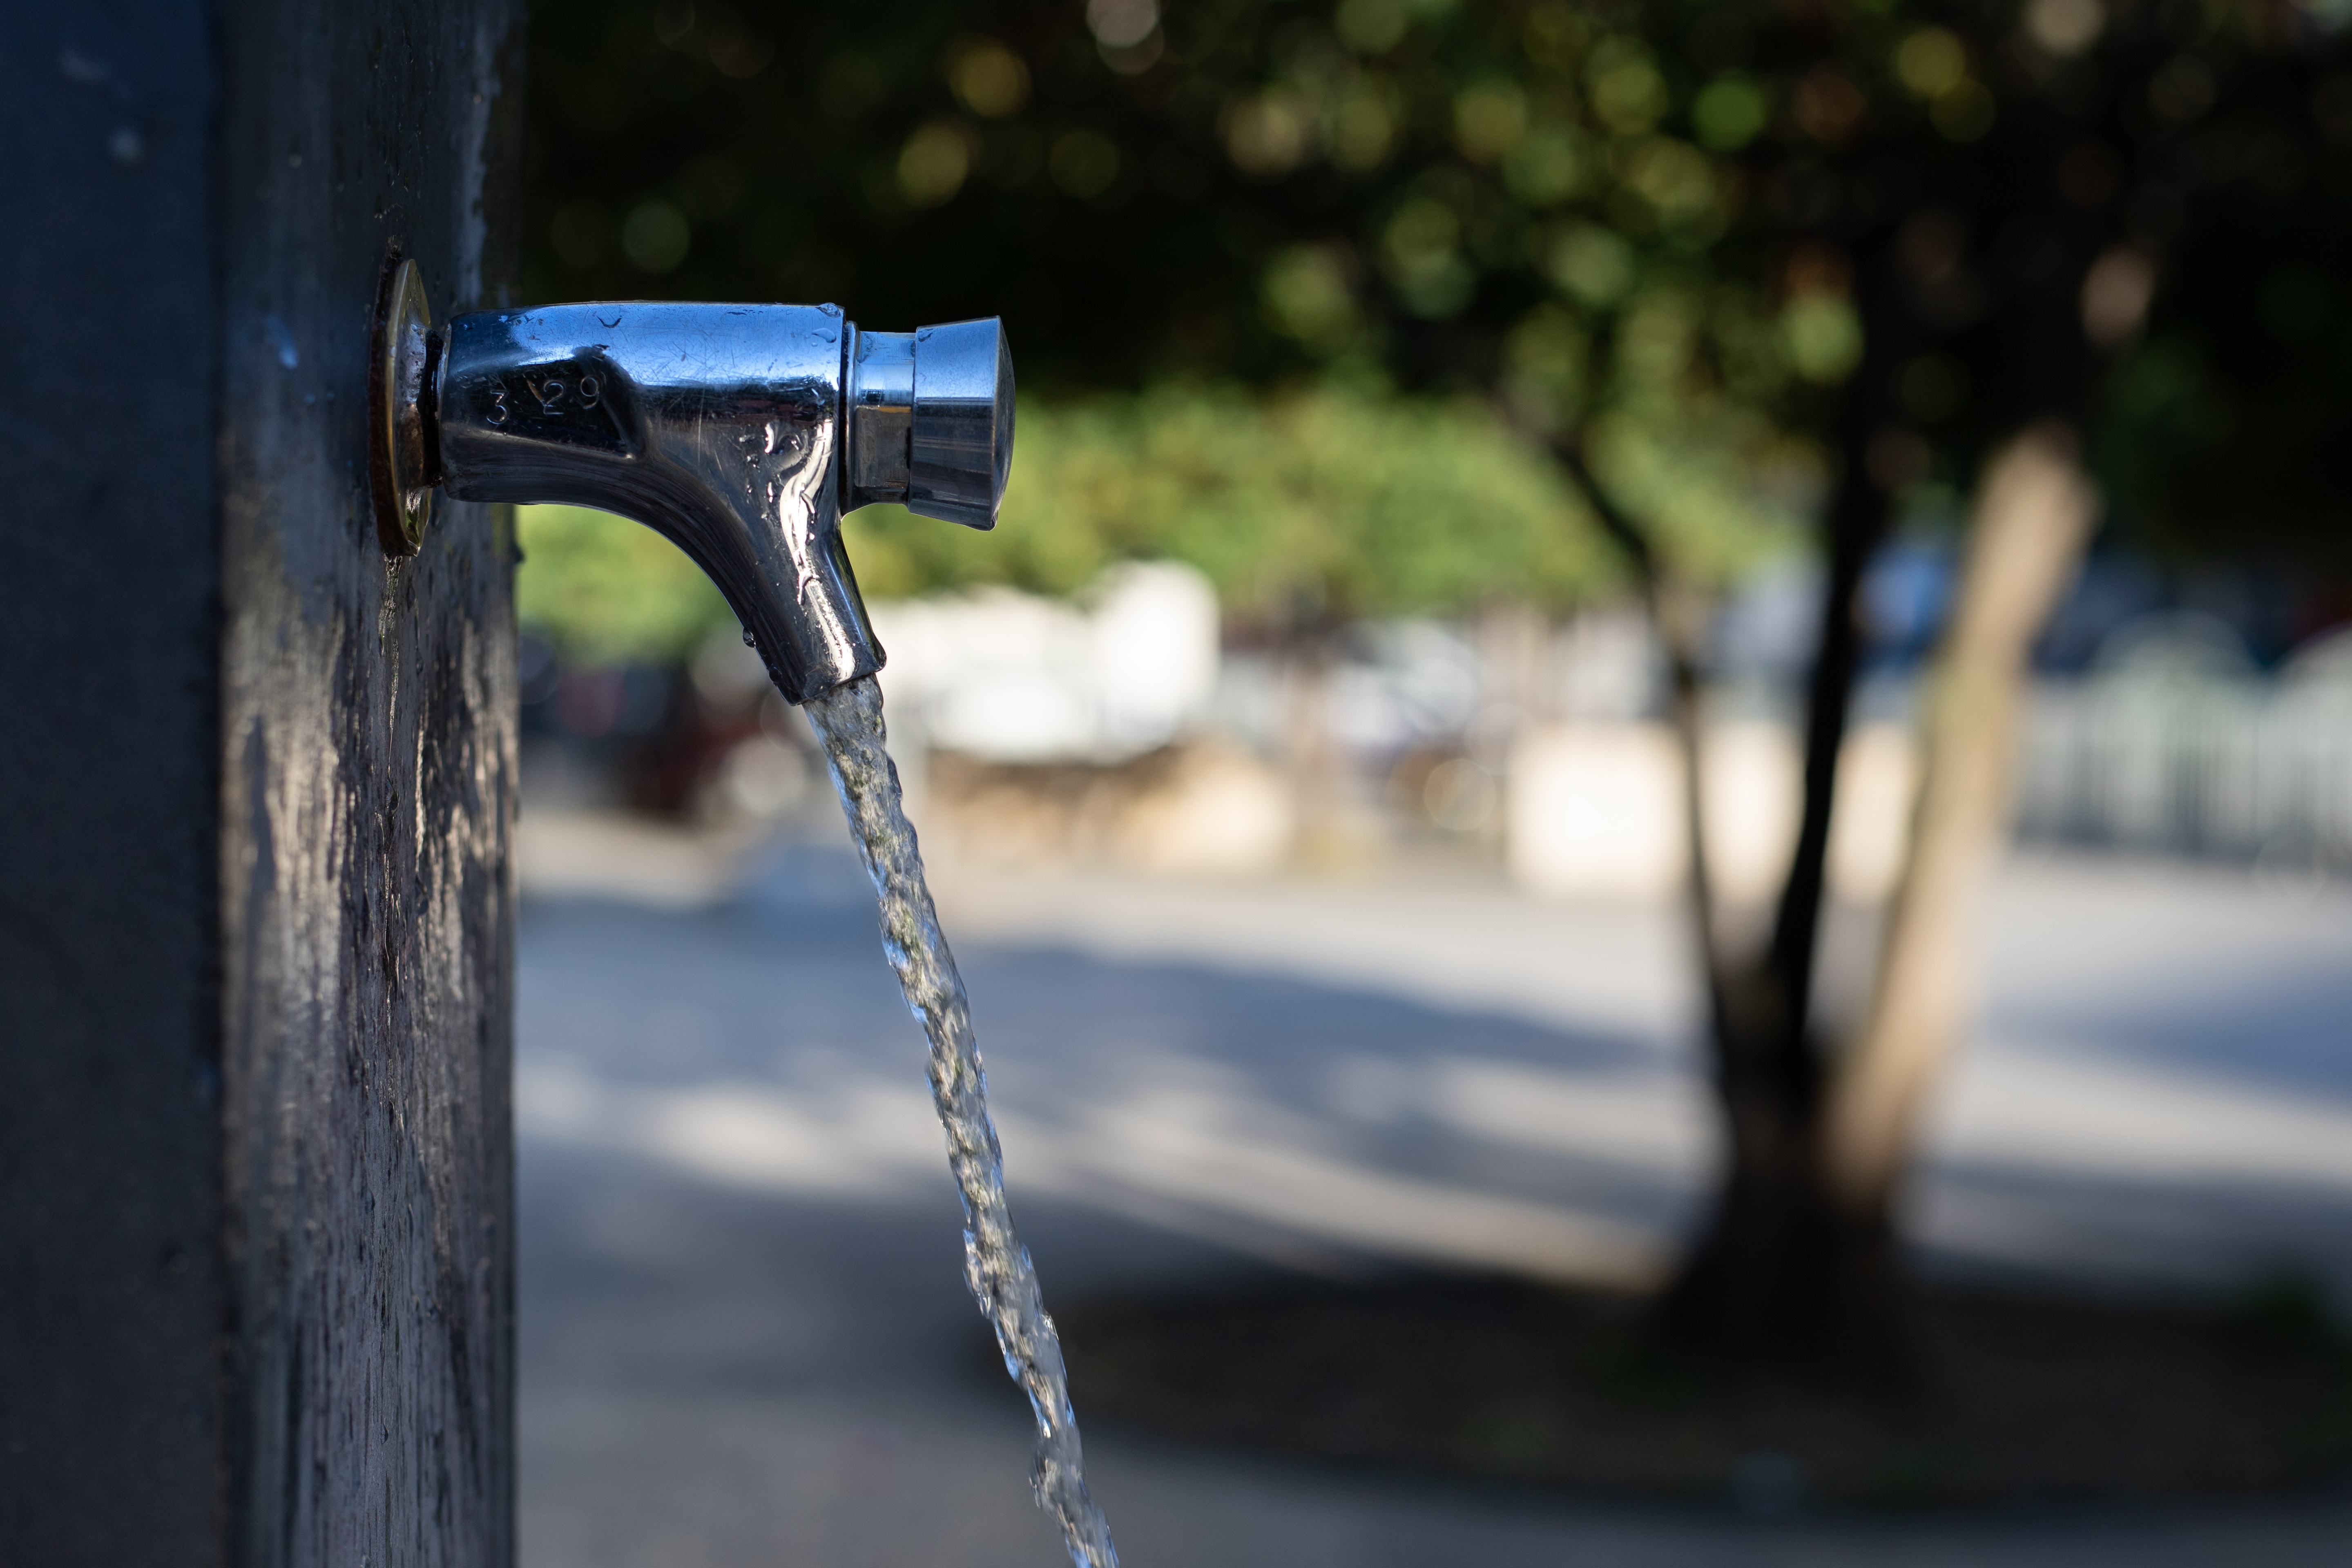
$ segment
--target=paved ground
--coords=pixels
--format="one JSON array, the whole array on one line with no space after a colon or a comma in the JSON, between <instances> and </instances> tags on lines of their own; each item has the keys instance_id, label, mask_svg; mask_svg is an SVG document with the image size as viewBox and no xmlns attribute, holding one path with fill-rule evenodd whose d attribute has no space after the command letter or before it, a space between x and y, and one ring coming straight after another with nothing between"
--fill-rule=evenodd
<instances>
[{"instance_id":1,"label":"paved ground","mask_svg":"<svg viewBox=\"0 0 2352 1568\"><path fill-rule=\"evenodd\" d=\"M878 959L865 893L843 850L820 843L716 859L703 848L587 822L527 822L521 1029L524 1555L531 1568L723 1564L1050 1564L1058 1551L1025 1497L1026 1415L996 1368L959 1277L957 1216L920 1077L920 1041ZM1663 913L1537 906L1473 879L1245 888L1006 879L950 883L941 900L975 1002L1019 1215L1051 1298L1273 1268L1352 1269L1386 1257L1496 1264L1565 1276L1653 1269L1696 1198L1710 1136L1692 1079L1676 931ZM1990 997L1979 1039L1941 1107L1912 1220L1934 1265L2192 1289L2298 1260L2352 1290L2352 898L2189 869L2029 859L2003 875L1986 939ZM1100 1428L1088 1449L1129 1563L1285 1564L2321 1563L2352 1557L2352 1508L2020 1517L1976 1523L1752 1522L1465 1494L1181 1452ZM1828 985L1851 996L1868 932L1851 923Z\"/></svg>"}]
</instances>

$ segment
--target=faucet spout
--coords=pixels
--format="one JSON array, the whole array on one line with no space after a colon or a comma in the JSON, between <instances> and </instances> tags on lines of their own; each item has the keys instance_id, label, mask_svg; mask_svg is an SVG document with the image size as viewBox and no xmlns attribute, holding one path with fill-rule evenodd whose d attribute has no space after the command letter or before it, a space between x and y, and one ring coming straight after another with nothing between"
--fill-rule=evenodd
<instances>
[{"instance_id":1,"label":"faucet spout","mask_svg":"<svg viewBox=\"0 0 2352 1568\"><path fill-rule=\"evenodd\" d=\"M851 570L839 526L844 512L881 500L983 530L992 526L1010 465L1013 381L1000 324L992 319L924 329L911 334L861 333L835 306L628 303L567 305L461 315L446 327L424 399L439 482L456 500L572 503L615 512L652 527L677 544L714 582L750 635L780 689L795 703L879 669L885 660Z\"/></svg>"}]
</instances>

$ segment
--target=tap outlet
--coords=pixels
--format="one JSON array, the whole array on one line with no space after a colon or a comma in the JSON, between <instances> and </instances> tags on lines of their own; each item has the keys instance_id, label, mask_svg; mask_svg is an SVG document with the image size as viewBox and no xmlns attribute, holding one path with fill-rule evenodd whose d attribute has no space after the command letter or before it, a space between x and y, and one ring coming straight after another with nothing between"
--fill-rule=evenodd
<instances>
[{"instance_id":1,"label":"tap outlet","mask_svg":"<svg viewBox=\"0 0 2352 1568\"><path fill-rule=\"evenodd\" d=\"M1012 364L996 319L922 328L912 333L862 332L835 306L614 302L459 315L430 341L429 369L411 398L424 437L413 468L462 500L570 503L615 512L654 528L677 544L718 585L787 697L797 702L881 668L885 659L851 571L839 527L844 513L879 500L979 529L992 528L1008 474L1013 426Z\"/></svg>"}]
</instances>

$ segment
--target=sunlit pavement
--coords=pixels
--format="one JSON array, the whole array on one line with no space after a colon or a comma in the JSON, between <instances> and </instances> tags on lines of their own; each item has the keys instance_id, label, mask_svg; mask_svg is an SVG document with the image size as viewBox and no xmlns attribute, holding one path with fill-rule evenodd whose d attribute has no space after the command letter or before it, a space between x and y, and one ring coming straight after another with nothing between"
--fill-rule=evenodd
<instances>
[{"instance_id":1,"label":"sunlit pavement","mask_svg":"<svg viewBox=\"0 0 2352 1568\"><path fill-rule=\"evenodd\" d=\"M730 856L612 824L527 822L521 988L523 1552L527 1564L1046 1564L1062 1559L1025 1489L1027 1419L961 1287L957 1215L921 1075L921 1041L879 961L866 895L845 849L821 841ZM1051 1300L1276 1267L1341 1270L1396 1259L1636 1279L1657 1267L1697 1197L1710 1138L1693 1070L1680 934L1666 911L1543 906L1468 879L1244 887L973 876L946 884L941 905L973 996L1017 1209ZM2315 1268L2352 1295L2352 894L2194 868L2028 858L2003 873L1985 934L1989 1004L1965 1062L1941 1102L1912 1217L1930 1266L2173 1287L2221 1286L2284 1261ZM1130 1564L2322 1563L2352 1544L2352 1508L2083 1514L1905 1526L1611 1509L1410 1484L1171 1448L1098 1426L1087 1447ZM1825 988L1849 997L1866 954L1858 927L1832 957Z\"/></svg>"}]
</instances>

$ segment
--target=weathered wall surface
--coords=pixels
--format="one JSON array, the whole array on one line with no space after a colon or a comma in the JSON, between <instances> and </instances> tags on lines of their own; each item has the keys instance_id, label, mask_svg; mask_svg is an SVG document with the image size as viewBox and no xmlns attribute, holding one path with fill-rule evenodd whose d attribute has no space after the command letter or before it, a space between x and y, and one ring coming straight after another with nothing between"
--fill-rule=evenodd
<instances>
[{"instance_id":1,"label":"weathered wall surface","mask_svg":"<svg viewBox=\"0 0 2352 1568\"><path fill-rule=\"evenodd\" d=\"M512 1211L509 1100L515 733L510 514L442 501L420 555L387 561L372 520L363 371L379 267L393 242L423 266L436 320L496 299L502 268L484 237L510 232L504 180L520 91L518 17L499 4L380 4L324 8L282 1L233 5L225 40L223 284L221 826L226 1208L229 1225L234 1559L242 1567L502 1563L511 1559Z\"/></svg>"},{"instance_id":2,"label":"weathered wall surface","mask_svg":"<svg viewBox=\"0 0 2352 1568\"><path fill-rule=\"evenodd\" d=\"M227 3L0 7L0 190L16 240L0 252L11 331L0 338L0 431L13 470L0 516L0 1559L47 1564L505 1564L512 1561L512 1312L509 1071L514 757L510 523L489 509L441 504L421 555L388 563L375 541L366 458L365 357L378 270L393 240L424 265L436 317L499 299L518 151L520 7L500 0L310 5Z\"/></svg>"},{"instance_id":3,"label":"weathered wall surface","mask_svg":"<svg viewBox=\"0 0 2352 1568\"><path fill-rule=\"evenodd\" d=\"M51 7L0 5L0 195L10 237L0 251L0 1560L31 1564L211 1564L222 1561L215 1352L225 1308L218 1203L217 820L215 244L209 131L218 95L212 19L202 5L130 4L61 18Z\"/></svg>"}]
</instances>

